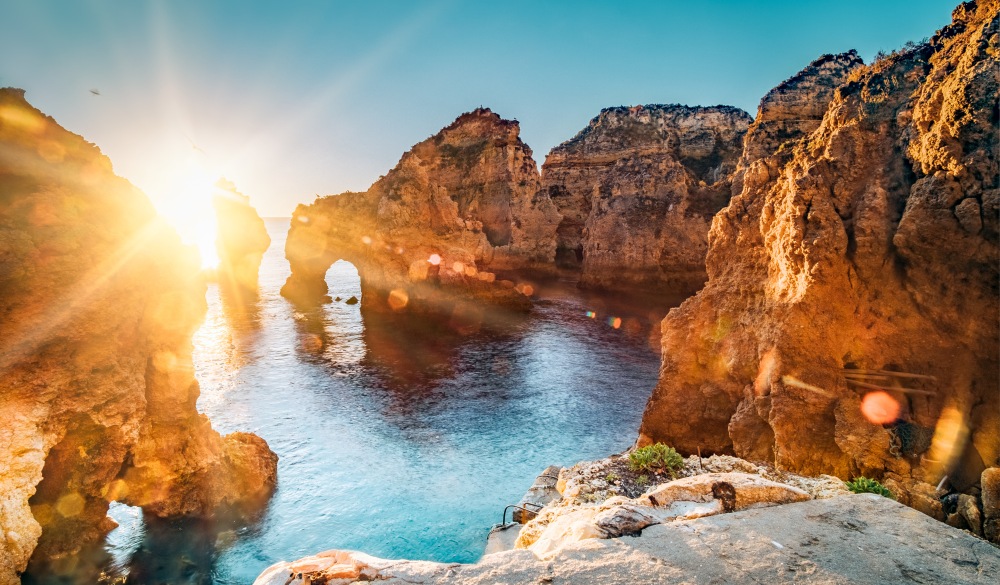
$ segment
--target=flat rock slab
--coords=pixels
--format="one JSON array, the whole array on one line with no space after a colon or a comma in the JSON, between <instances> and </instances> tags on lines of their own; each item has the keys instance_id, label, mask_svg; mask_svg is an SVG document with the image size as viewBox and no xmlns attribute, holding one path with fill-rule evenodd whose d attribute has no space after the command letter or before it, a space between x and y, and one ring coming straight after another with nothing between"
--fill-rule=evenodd
<instances>
[{"instance_id":1,"label":"flat rock slab","mask_svg":"<svg viewBox=\"0 0 1000 585\"><path fill-rule=\"evenodd\" d=\"M382 561L352 552L364 567L365 578L376 578L386 583L513 584L675 584L804 583L808 584L903 583L995 584L1000 573L1000 549L886 498L867 493L744 511L648 527L637 537L584 540L564 548L556 557L543 562L528 551L516 550L489 555L474 565L441 564L415 561ZM254 585L296 585L307 582L308 572L296 571L296 562L303 566L316 561L318 556L291 563L279 563L260 576ZM339 556L335 560L339 566L348 560Z\"/></svg>"}]
</instances>

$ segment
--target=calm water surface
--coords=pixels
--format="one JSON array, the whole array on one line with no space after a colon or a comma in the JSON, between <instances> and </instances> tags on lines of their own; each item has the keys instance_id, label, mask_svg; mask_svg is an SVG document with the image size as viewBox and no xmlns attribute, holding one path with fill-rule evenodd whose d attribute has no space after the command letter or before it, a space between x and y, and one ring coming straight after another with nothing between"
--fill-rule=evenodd
<instances>
[{"instance_id":1,"label":"calm water surface","mask_svg":"<svg viewBox=\"0 0 1000 585\"><path fill-rule=\"evenodd\" d=\"M472 562L481 557L490 525L499 522L503 507L517 501L540 471L549 464L570 464L624 450L633 442L645 402L656 380L659 360L649 341L657 336L651 327L666 311L631 311L619 300L583 295L566 283L534 283L540 295L533 312L493 330L455 332L409 321L361 316L360 306L336 302L307 310L293 306L278 294L289 270L283 252L287 220L267 220L272 244L262 263L260 297L245 305L221 297L216 287L209 288L209 313L195 340L195 364L202 391L198 406L220 432L249 431L264 437L279 456L278 489L258 519L248 524L144 521L138 510L116 505L111 513L122 526L111 533L103 549L111 555L103 580L143 583L192 583L249 584L267 565L333 548L356 549L380 557ZM333 297L361 296L354 266L339 261L326 277Z\"/></svg>"}]
</instances>

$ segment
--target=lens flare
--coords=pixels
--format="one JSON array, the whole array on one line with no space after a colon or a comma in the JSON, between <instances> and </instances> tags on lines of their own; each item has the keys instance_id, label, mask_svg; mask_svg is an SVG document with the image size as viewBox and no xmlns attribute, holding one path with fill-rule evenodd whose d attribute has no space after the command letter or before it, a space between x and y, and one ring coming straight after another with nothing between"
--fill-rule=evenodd
<instances>
[{"instance_id":1,"label":"lens flare","mask_svg":"<svg viewBox=\"0 0 1000 585\"><path fill-rule=\"evenodd\" d=\"M862 400L861 407L861 412L870 423L877 424L888 424L896 421L900 413L900 406L898 402L886 392L882 391L875 391L867 393Z\"/></svg>"},{"instance_id":2,"label":"lens flare","mask_svg":"<svg viewBox=\"0 0 1000 585\"><path fill-rule=\"evenodd\" d=\"M429 258L428 259L428 263L429 263L436 266L441 264L442 259L440 255L435 253L436 254L431 254Z\"/></svg>"}]
</instances>

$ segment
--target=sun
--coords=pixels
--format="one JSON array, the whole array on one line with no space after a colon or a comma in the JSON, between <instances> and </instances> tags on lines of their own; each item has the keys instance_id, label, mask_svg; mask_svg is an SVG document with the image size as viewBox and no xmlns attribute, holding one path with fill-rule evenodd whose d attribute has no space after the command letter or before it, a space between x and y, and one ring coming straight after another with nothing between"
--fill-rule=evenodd
<instances>
[{"instance_id":1,"label":"sun","mask_svg":"<svg viewBox=\"0 0 1000 585\"><path fill-rule=\"evenodd\" d=\"M202 268L212 270L218 267L219 261L216 245L217 229L216 216L212 201L219 189L216 185L222 174L210 165L206 156L197 149L192 148L185 161L172 168L164 181L158 197L154 198L158 210L165 219L173 225L184 242L197 247L201 258Z\"/></svg>"}]
</instances>

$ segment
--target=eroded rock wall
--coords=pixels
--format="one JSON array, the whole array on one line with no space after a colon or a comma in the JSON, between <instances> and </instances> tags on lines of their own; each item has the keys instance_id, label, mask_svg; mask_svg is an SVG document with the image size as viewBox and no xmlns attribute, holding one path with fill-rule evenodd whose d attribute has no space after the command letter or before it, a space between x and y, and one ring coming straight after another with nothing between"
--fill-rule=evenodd
<instances>
[{"instance_id":1,"label":"eroded rock wall","mask_svg":"<svg viewBox=\"0 0 1000 585\"><path fill-rule=\"evenodd\" d=\"M160 516L210 514L221 505L247 503L267 496L275 484L276 458L261 438L238 432L222 438L194 407L199 393L193 371L191 338L204 316L206 304L196 253L163 224L144 195L112 171L111 163L95 146L65 130L25 101L21 90L4 89L0 91L0 470L0 584L15 584L33 552L38 559L73 551L102 537L112 526L106 515L109 501L123 501Z\"/></svg>"},{"instance_id":2,"label":"eroded rock wall","mask_svg":"<svg viewBox=\"0 0 1000 585\"><path fill-rule=\"evenodd\" d=\"M713 219L707 263L709 281L702 291L664 318L661 378L646 408L639 442L663 441L689 452L733 453L754 460L772 461L782 468L809 474L866 475L916 486L929 493L945 474L950 484L963 491L975 482L984 465L995 464L999 452L1000 382L998 375L998 1L963 3L954 11L954 22L937 33L927 45L914 46L861 68L850 54L813 63L840 77L852 69L823 109L822 121L808 134L809 124L782 142L781 133L762 132L774 112L789 104L774 103L774 91L764 100L757 123L749 130L740 193ZM814 82L799 91L811 76L809 69L781 86L780 96L815 92L819 101L836 84ZM935 379L880 376L872 371L887 370L934 377ZM761 135L778 135L765 148L754 148Z\"/></svg>"},{"instance_id":3,"label":"eroded rock wall","mask_svg":"<svg viewBox=\"0 0 1000 585\"><path fill-rule=\"evenodd\" d=\"M563 216L558 228L558 260L561 265L581 268L581 285L599 288L666 286L694 293L707 279L704 266L710 218L727 204L731 190L731 180L751 118L745 111L726 106L704 107L649 105L603 109L577 136L553 149L544 162L542 176L543 187Z\"/></svg>"},{"instance_id":4,"label":"eroded rock wall","mask_svg":"<svg viewBox=\"0 0 1000 585\"><path fill-rule=\"evenodd\" d=\"M434 136L412 147L392 170L364 193L349 193L317 199L313 204L296 208L285 250L293 271L282 291L286 297L301 300L317 300L326 294L325 272L335 260L346 259L358 268L362 286L362 304L366 309L381 308L419 310L449 307L459 298L495 305L526 309L528 299L510 283L497 281L494 270L550 267L555 251L555 232L560 216L546 194L540 192L539 174L530 149L520 139L517 121L504 120L485 108L465 114Z\"/></svg>"}]
</instances>

